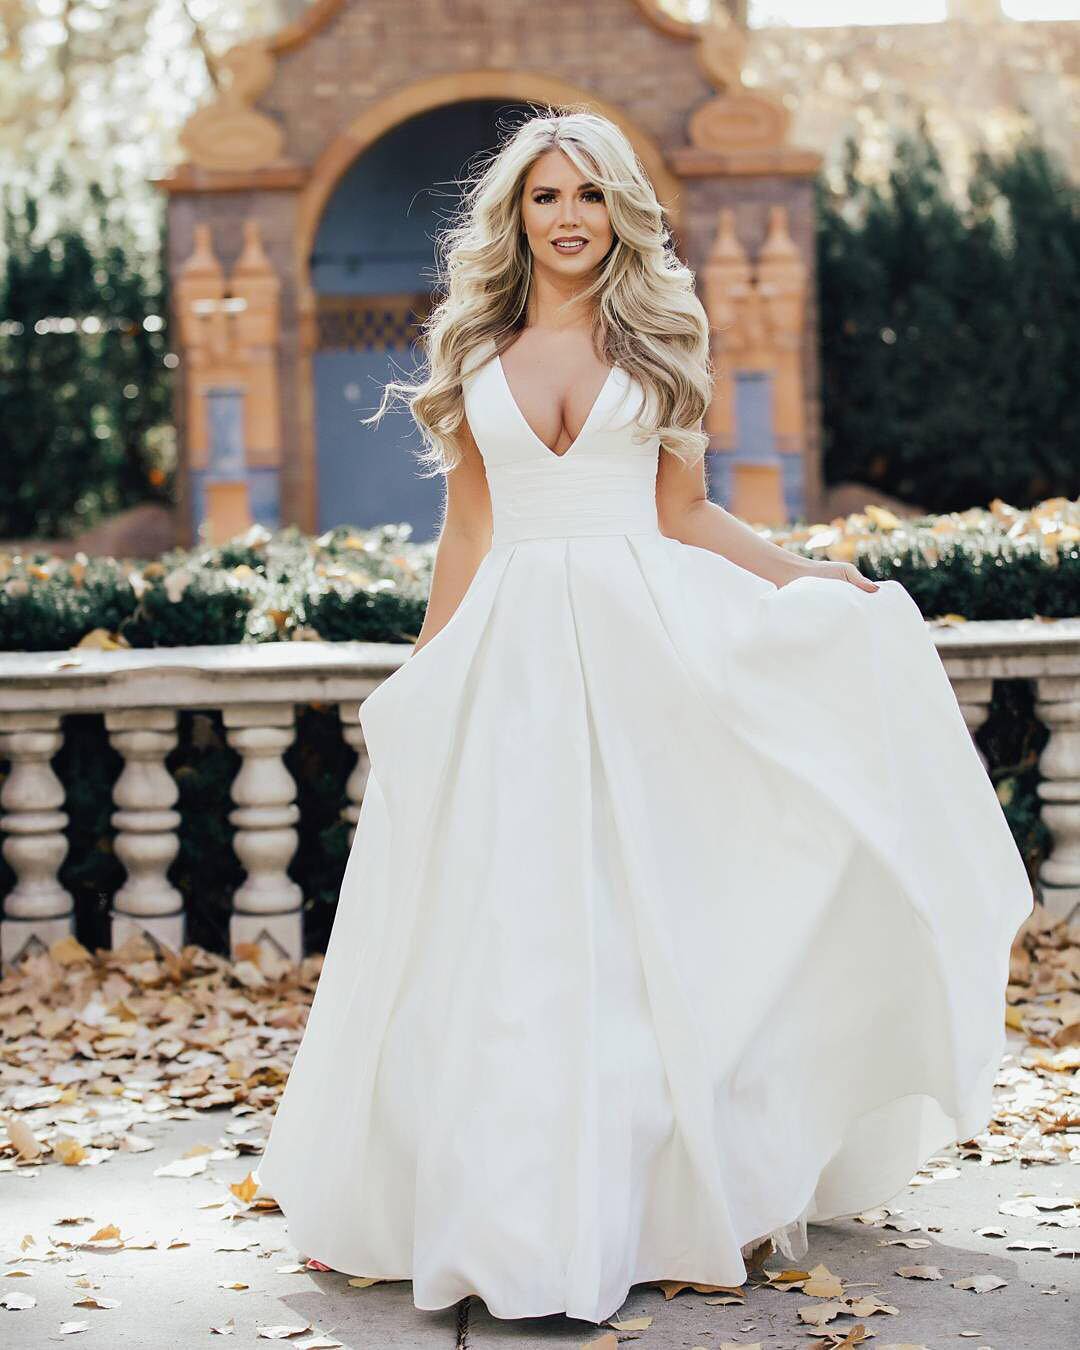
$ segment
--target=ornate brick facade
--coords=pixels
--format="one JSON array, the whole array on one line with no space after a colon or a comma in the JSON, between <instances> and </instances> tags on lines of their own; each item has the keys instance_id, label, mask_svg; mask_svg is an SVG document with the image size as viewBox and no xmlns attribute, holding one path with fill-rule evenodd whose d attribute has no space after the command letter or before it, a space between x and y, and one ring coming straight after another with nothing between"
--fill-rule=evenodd
<instances>
[{"instance_id":1,"label":"ornate brick facade","mask_svg":"<svg viewBox=\"0 0 1080 1350\"><path fill-rule=\"evenodd\" d=\"M632 141L669 214L680 252L698 275L703 299L716 310L715 287L708 297L701 282L724 213L746 255L759 259L771 229L790 237L803 268L796 349L775 366L798 364L799 407L785 406L783 447L759 439L754 449L754 515L767 521L804 510L812 516L821 497L812 184L820 157L787 145L788 112L778 100L741 84L746 33L724 17L705 27L673 20L650 0L551 0L541 7L525 0L317 0L302 17L267 40L246 43L226 57L224 88L216 103L192 117L182 137L189 159L160 184L169 192L169 270L174 278L207 242L226 274L235 266L250 221L280 285L277 355L281 430L280 519L312 529L319 517L313 360L330 320L312 282L311 255L321 219L344 175L380 139L419 113L473 101L585 104L617 121ZM188 354L181 352L177 421L187 464L199 440L192 427L199 413ZM742 448L737 426L716 439L716 457L738 460ZM740 474L721 475L731 490L721 498L741 514ZM718 361L738 359L725 349L725 324L715 319ZM758 360L751 374L774 368ZM339 313L335 332L348 330Z\"/></svg>"}]
</instances>

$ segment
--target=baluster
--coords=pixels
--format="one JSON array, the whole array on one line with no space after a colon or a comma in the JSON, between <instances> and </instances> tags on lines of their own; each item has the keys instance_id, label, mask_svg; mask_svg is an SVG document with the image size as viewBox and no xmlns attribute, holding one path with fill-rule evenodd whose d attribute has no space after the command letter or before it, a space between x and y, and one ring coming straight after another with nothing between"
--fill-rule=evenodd
<instances>
[{"instance_id":1,"label":"baluster","mask_svg":"<svg viewBox=\"0 0 1080 1350\"><path fill-rule=\"evenodd\" d=\"M114 849L129 877L114 897L111 916L111 943L116 949L133 933L142 931L177 952L185 942L185 921L182 896L167 880L167 871L179 852L178 828L182 818L174 808L180 794L163 761L177 743L177 713L167 709L129 709L107 712L105 721L112 745L124 759L124 767L112 791L116 808L111 821L117 831Z\"/></svg>"},{"instance_id":2,"label":"baluster","mask_svg":"<svg viewBox=\"0 0 1080 1350\"><path fill-rule=\"evenodd\" d=\"M1039 767L1043 777L1037 788L1039 797L1043 800L1042 817L1052 836L1052 851L1039 870L1039 878L1043 885L1043 901L1050 915L1065 916L1080 899L1080 680L1074 676L1051 676L1036 679L1036 714L1049 730L1049 738L1040 756Z\"/></svg>"},{"instance_id":3,"label":"baluster","mask_svg":"<svg viewBox=\"0 0 1080 1350\"><path fill-rule=\"evenodd\" d=\"M993 694L993 682L992 678L956 676L951 678L951 684L962 714L983 767L989 771L988 761L975 740L976 733L988 718Z\"/></svg>"},{"instance_id":4,"label":"baluster","mask_svg":"<svg viewBox=\"0 0 1080 1350\"><path fill-rule=\"evenodd\" d=\"M358 701L338 704L344 741L357 753L357 759L346 785L346 791L349 803L343 813L350 822L349 843L353 842L369 772L370 764L362 727L358 719Z\"/></svg>"},{"instance_id":5,"label":"baluster","mask_svg":"<svg viewBox=\"0 0 1080 1350\"><path fill-rule=\"evenodd\" d=\"M298 836L294 826L299 818L295 784L281 757L294 738L295 710L292 704L257 705L233 705L222 710L228 743L242 756L242 764L230 791L237 806L228 817L237 830L233 847L248 876L233 898L234 911L230 921L230 943L234 952L239 942L266 942L274 949L297 961L303 956L302 897L299 886L288 877L286 870L297 848Z\"/></svg>"},{"instance_id":6,"label":"baluster","mask_svg":"<svg viewBox=\"0 0 1080 1350\"><path fill-rule=\"evenodd\" d=\"M10 772L0 794L0 826L6 834L2 851L18 880L6 898L0 923L0 960L11 962L18 958L30 942L47 945L74 932L73 898L60 884L57 875L68 850L63 786L50 765L63 740L60 714L23 712L0 714L0 756L10 762Z\"/></svg>"}]
</instances>

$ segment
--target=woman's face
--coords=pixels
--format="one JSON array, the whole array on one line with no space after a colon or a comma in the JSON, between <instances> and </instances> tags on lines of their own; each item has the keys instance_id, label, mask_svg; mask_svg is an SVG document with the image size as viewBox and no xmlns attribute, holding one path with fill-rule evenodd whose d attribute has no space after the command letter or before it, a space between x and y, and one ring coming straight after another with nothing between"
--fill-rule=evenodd
<instances>
[{"instance_id":1,"label":"woman's face","mask_svg":"<svg viewBox=\"0 0 1080 1350\"><path fill-rule=\"evenodd\" d=\"M561 150L552 149L540 156L531 167L524 182L522 205L523 224L536 265L547 268L561 277L584 275L598 266L607 254L614 237L602 191L588 181ZM555 241L573 239L585 242L568 247L560 247Z\"/></svg>"}]
</instances>

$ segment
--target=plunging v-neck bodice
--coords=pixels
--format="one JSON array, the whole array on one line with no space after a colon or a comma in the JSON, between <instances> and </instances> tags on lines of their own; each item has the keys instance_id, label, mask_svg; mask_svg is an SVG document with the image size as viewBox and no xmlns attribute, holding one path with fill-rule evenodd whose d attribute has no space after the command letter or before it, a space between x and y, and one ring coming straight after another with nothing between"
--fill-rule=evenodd
<instances>
[{"instance_id":1,"label":"plunging v-neck bodice","mask_svg":"<svg viewBox=\"0 0 1080 1350\"><path fill-rule=\"evenodd\" d=\"M498 354L492 350L462 379L466 416L482 458L491 495L494 544L510 544L527 539L658 531L655 489L661 438L638 421L645 399L644 387L620 365L611 367L577 436L566 451L554 452L536 433L517 404Z\"/></svg>"},{"instance_id":2,"label":"plunging v-neck bodice","mask_svg":"<svg viewBox=\"0 0 1080 1350\"><path fill-rule=\"evenodd\" d=\"M615 373L616 367L609 368L606 376L590 408L581 428L568 447L562 451L557 451L548 446L535 431L524 414L511 386L500 354L496 352L492 359L497 368L509 402L524 428L540 447L553 457L561 459L571 454L586 435L589 428Z\"/></svg>"}]
</instances>

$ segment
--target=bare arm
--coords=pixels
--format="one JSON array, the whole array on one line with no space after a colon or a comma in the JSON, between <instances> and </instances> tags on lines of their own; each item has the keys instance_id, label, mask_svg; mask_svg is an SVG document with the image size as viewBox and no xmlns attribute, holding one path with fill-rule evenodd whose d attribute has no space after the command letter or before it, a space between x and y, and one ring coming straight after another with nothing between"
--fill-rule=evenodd
<instances>
[{"instance_id":1,"label":"bare arm","mask_svg":"<svg viewBox=\"0 0 1080 1350\"><path fill-rule=\"evenodd\" d=\"M452 616L469 585L482 559L492 546L492 520L490 498L482 457L466 422L459 436L460 462L445 475L446 493L443 522L437 546L427 607L424 620L410 656L434 636Z\"/></svg>"},{"instance_id":2,"label":"bare arm","mask_svg":"<svg viewBox=\"0 0 1080 1350\"><path fill-rule=\"evenodd\" d=\"M864 577L853 564L804 558L766 539L720 505L708 500L704 457L689 466L668 450L661 450L657 481L657 510L661 532L670 537L714 552L780 587L800 576L813 575L847 580L870 592L879 588L877 584Z\"/></svg>"}]
</instances>

